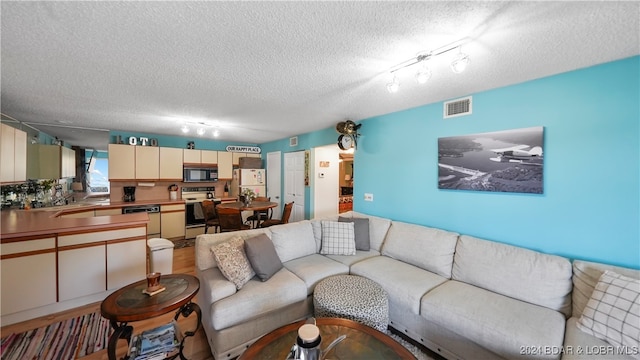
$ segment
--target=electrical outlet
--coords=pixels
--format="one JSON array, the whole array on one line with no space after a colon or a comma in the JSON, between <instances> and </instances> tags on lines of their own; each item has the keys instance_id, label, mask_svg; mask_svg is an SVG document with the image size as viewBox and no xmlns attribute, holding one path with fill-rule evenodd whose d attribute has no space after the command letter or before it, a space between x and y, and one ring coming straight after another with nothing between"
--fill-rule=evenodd
<instances>
[{"instance_id":1,"label":"electrical outlet","mask_svg":"<svg viewBox=\"0 0 640 360\"><path fill-rule=\"evenodd\" d=\"M373 194L371 193L365 193L364 196L364 200L367 201L373 201Z\"/></svg>"}]
</instances>

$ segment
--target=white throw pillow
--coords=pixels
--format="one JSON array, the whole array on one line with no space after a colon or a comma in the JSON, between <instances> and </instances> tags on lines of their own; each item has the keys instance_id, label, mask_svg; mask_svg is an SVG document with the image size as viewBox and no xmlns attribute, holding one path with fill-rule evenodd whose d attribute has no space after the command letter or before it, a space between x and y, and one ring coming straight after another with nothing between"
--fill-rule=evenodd
<instances>
[{"instance_id":1,"label":"white throw pillow","mask_svg":"<svg viewBox=\"0 0 640 360\"><path fill-rule=\"evenodd\" d=\"M615 346L624 346L637 349L640 345L640 280L624 276L613 271L607 270L601 276L576 326L584 332L606 341ZM635 357L640 360L640 355Z\"/></svg>"},{"instance_id":2,"label":"white throw pillow","mask_svg":"<svg viewBox=\"0 0 640 360\"><path fill-rule=\"evenodd\" d=\"M244 240L239 236L237 236L228 241L211 246L211 251L217 263L218 267L221 272L227 279L235 284L237 289L240 290L250 279L256 275L246 255L244 248Z\"/></svg>"},{"instance_id":3,"label":"white throw pillow","mask_svg":"<svg viewBox=\"0 0 640 360\"><path fill-rule=\"evenodd\" d=\"M356 255L354 223L353 222L321 221L322 233L322 245L320 253L326 255Z\"/></svg>"}]
</instances>

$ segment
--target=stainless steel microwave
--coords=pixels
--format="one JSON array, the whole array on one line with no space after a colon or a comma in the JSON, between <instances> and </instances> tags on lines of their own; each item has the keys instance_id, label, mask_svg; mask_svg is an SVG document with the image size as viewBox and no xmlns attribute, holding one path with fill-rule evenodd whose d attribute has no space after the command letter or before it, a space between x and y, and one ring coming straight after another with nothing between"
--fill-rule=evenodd
<instances>
[{"instance_id":1,"label":"stainless steel microwave","mask_svg":"<svg viewBox=\"0 0 640 360\"><path fill-rule=\"evenodd\" d=\"M218 180L218 172L217 168L205 168L189 167L185 167L183 173L183 182L214 182Z\"/></svg>"}]
</instances>

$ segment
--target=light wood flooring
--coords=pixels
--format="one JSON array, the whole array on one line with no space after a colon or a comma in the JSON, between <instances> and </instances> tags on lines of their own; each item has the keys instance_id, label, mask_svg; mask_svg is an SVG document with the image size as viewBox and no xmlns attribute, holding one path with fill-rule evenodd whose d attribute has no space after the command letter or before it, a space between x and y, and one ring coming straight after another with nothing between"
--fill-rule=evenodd
<instances>
[{"instance_id":1,"label":"light wood flooring","mask_svg":"<svg viewBox=\"0 0 640 360\"><path fill-rule=\"evenodd\" d=\"M100 310L100 302L43 317L7 326L0 328L0 336L3 337L13 332L18 333L41 327L64 320L95 312ZM204 331L201 327L193 338L188 338L185 342L185 356L191 360L213 360L210 349ZM185 273L195 275L195 264L194 247L187 247L174 250L173 273ZM134 333L153 328L169 322L173 320L174 312L169 313L152 319L142 321L129 323L134 327ZM196 314L192 313L188 318L179 317L178 323L181 329L186 330L193 330L196 326ZM101 351L82 358L84 360L108 360L107 349ZM123 357L127 351L127 344L125 340L118 341L117 356L119 358Z\"/></svg>"}]
</instances>

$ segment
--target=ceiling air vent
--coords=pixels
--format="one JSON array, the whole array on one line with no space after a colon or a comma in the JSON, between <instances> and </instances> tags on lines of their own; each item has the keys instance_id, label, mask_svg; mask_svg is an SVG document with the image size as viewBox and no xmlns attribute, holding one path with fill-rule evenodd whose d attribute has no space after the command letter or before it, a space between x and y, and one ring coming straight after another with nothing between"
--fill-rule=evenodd
<instances>
[{"instance_id":1,"label":"ceiling air vent","mask_svg":"<svg viewBox=\"0 0 640 360\"><path fill-rule=\"evenodd\" d=\"M444 119L461 116L468 115L472 113L472 97L468 97L449 101L444 103Z\"/></svg>"},{"instance_id":2,"label":"ceiling air vent","mask_svg":"<svg viewBox=\"0 0 640 360\"><path fill-rule=\"evenodd\" d=\"M298 137L296 136L294 137L290 137L289 140L289 146L292 147L297 146L298 144Z\"/></svg>"}]
</instances>

